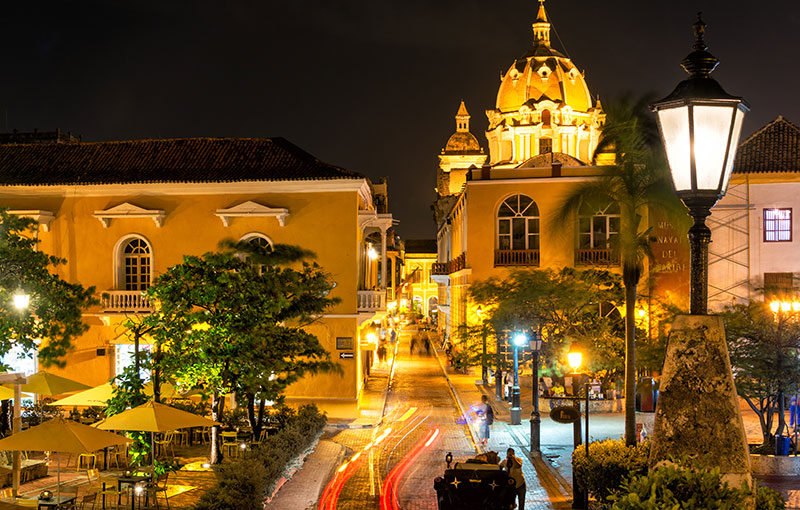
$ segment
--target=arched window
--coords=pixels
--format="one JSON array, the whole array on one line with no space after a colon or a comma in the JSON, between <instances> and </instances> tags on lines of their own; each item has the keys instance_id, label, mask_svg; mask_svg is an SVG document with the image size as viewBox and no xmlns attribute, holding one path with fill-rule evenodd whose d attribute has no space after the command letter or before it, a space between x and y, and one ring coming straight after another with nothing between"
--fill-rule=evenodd
<instances>
[{"instance_id":1,"label":"arched window","mask_svg":"<svg viewBox=\"0 0 800 510\"><path fill-rule=\"evenodd\" d=\"M150 286L151 280L151 272L152 262L150 246L146 240L140 237L134 237L127 240L122 247L122 266L124 278L124 284L125 290L145 290Z\"/></svg>"},{"instance_id":2,"label":"arched window","mask_svg":"<svg viewBox=\"0 0 800 510\"><path fill-rule=\"evenodd\" d=\"M614 240L619 233L620 223L620 212L619 205L613 202L599 205L584 204L579 211L579 249L595 249L606 250L611 249Z\"/></svg>"},{"instance_id":3,"label":"arched window","mask_svg":"<svg viewBox=\"0 0 800 510\"><path fill-rule=\"evenodd\" d=\"M540 245L539 241L540 229L539 211L536 203L529 196L518 194L511 196L504 200L498 211L497 218L497 227L498 237L497 246L499 250L538 250Z\"/></svg>"},{"instance_id":4,"label":"arched window","mask_svg":"<svg viewBox=\"0 0 800 510\"><path fill-rule=\"evenodd\" d=\"M263 234L257 232L253 232L245 235L239 241L245 242L251 245L262 249L268 251L272 249L273 244L270 238ZM263 272L264 266L259 264L259 273ZM250 257L244 256L244 261L247 261Z\"/></svg>"}]
</instances>

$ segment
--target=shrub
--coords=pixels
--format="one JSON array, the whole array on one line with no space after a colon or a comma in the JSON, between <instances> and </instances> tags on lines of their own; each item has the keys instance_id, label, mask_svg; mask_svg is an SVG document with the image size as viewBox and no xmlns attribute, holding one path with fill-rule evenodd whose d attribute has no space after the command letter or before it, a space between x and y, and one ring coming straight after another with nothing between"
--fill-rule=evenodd
<instances>
[{"instance_id":1,"label":"shrub","mask_svg":"<svg viewBox=\"0 0 800 510\"><path fill-rule=\"evenodd\" d=\"M618 439L609 439L602 441L596 441L589 444L589 459L587 460L584 446L573 451L573 473L577 478L579 486L590 493L597 501L605 501L608 496L618 490L624 480L647 473L650 447L649 441L630 447L626 446L624 440Z\"/></svg>"},{"instance_id":2,"label":"shrub","mask_svg":"<svg viewBox=\"0 0 800 510\"><path fill-rule=\"evenodd\" d=\"M749 491L729 487L727 483L722 481L722 476L718 467L710 468L703 465L702 461L683 459L679 465L663 465L642 476L636 476L622 483L620 493L610 497L614 502L612 510L656 510L660 509L705 510L713 509L726 510L747 510Z\"/></svg>"},{"instance_id":3,"label":"shrub","mask_svg":"<svg viewBox=\"0 0 800 510\"><path fill-rule=\"evenodd\" d=\"M307 405L300 408L299 412L285 411L281 413L284 420L284 427L276 434L267 438L261 446L245 454L241 460L220 467L220 481L199 499L193 510L247 510L261 507L265 495L275 484L282 475L287 463L306 449L317 437L326 423L326 417L313 405Z\"/></svg>"},{"instance_id":4,"label":"shrub","mask_svg":"<svg viewBox=\"0 0 800 510\"><path fill-rule=\"evenodd\" d=\"M786 503L782 495L777 491L758 485L756 495L756 503L755 510L786 510Z\"/></svg>"}]
</instances>

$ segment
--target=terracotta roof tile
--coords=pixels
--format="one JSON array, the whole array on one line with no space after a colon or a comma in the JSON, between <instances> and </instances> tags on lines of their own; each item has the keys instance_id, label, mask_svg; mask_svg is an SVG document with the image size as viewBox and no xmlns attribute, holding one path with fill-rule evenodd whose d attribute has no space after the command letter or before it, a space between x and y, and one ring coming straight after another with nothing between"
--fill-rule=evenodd
<instances>
[{"instance_id":1,"label":"terracotta roof tile","mask_svg":"<svg viewBox=\"0 0 800 510\"><path fill-rule=\"evenodd\" d=\"M800 172L800 128L782 117L778 117L756 132L739 145L734 163L734 172L745 173L774 172Z\"/></svg>"},{"instance_id":2,"label":"terracotta roof tile","mask_svg":"<svg viewBox=\"0 0 800 510\"><path fill-rule=\"evenodd\" d=\"M362 179L363 175L323 162L282 138L187 138L76 143L18 144L0 145L0 185L60 185L178 182L219 182L297 180Z\"/></svg>"}]
</instances>

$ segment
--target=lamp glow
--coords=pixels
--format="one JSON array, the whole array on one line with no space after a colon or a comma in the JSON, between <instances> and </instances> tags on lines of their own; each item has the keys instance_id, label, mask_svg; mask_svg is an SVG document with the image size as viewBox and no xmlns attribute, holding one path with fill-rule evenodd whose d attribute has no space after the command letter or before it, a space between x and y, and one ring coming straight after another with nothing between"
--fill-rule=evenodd
<instances>
[{"instance_id":1,"label":"lamp glow","mask_svg":"<svg viewBox=\"0 0 800 510\"><path fill-rule=\"evenodd\" d=\"M639 318L644 318L646 314L646 310L642 309L640 309L639 308L638 313Z\"/></svg>"},{"instance_id":2,"label":"lamp glow","mask_svg":"<svg viewBox=\"0 0 800 510\"><path fill-rule=\"evenodd\" d=\"M525 345L526 345L528 341L527 336L523 333L519 333L514 336L513 341L516 347L521 347Z\"/></svg>"},{"instance_id":3,"label":"lamp glow","mask_svg":"<svg viewBox=\"0 0 800 510\"><path fill-rule=\"evenodd\" d=\"M371 246L370 246L368 250L368 256L370 259L371 260L375 260L378 258L378 254L375 249Z\"/></svg>"},{"instance_id":4,"label":"lamp glow","mask_svg":"<svg viewBox=\"0 0 800 510\"><path fill-rule=\"evenodd\" d=\"M789 312L791 309L791 303L789 302L781 302L780 304L780 308L782 312Z\"/></svg>"},{"instance_id":5,"label":"lamp glow","mask_svg":"<svg viewBox=\"0 0 800 510\"><path fill-rule=\"evenodd\" d=\"M773 313L778 313L780 309L780 301L775 300L777 301L772 301L770 304L770 308Z\"/></svg>"},{"instance_id":6,"label":"lamp glow","mask_svg":"<svg viewBox=\"0 0 800 510\"><path fill-rule=\"evenodd\" d=\"M13 301L14 307L20 310L26 309L29 305L30 300L30 296L21 289L18 289L13 296Z\"/></svg>"},{"instance_id":7,"label":"lamp glow","mask_svg":"<svg viewBox=\"0 0 800 510\"><path fill-rule=\"evenodd\" d=\"M369 343L376 343L377 337L377 336L375 333L371 332L366 335L366 338Z\"/></svg>"},{"instance_id":8,"label":"lamp glow","mask_svg":"<svg viewBox=\"0 0 800 510\"><path fill-rule=\"evenodd\" d=\"M568 363L576 373L582 362L582 354L579 352L568 352Z\"/></svg>"}]
</instances>

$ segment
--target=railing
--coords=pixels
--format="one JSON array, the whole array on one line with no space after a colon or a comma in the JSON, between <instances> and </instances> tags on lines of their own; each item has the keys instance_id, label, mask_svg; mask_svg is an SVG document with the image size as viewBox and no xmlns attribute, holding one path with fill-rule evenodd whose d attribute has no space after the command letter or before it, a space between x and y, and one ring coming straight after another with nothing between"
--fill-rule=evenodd
<instances>
[{"instance_id":1,"label":"railing","mask_svg":"<svg viewBox=\"0 0 800 510\"><path fill-rule=\"evenodd\" d=\"M381 290L372 291L370 290L359 290L357 293L357 308L359 312L372 312L385 310L386 306L385 291Z\"/></svg>"},{"instance_id":2,"label":"railing","mask_svg":"<svg viewBox=\"0 0 800 510\"><path fill-rule=\"evenodd\" d=\"M466 255L465 252L447 262L441 262L433 263L431 269L431 274L436 275L447 275L458 271L466 267Z\"/></svg>"},{"instance_id":3,"label":"railing","mask_svg":"<svg viewBox=\"0 0 800 510\"><path fill-rule=\"evenodd\" d=\"M494 265L497 266L539 266L540 262L540 254L539 250L495 250Z\"/></svg>"},{"instance_id":4,"label":"railing","mask_svg":"<svg viewBox=\"0 0 800 510\"><path fill-rule=\"evenodd\" d=\"M576 252L576 265L594 265L617 266L620 264L619 256L609 249L578 249Z\"/></svg>"},{"instance_id":5,"label":"railing","mask_svg":"<svg viewBox=\"0 0 800 510\"><path fill-rule=\"evenodd\" d=\"M122 313L145 312L149 313L153 311L153 307L141 290L131 291L110 290L103 293L101 297L101 302L104 312L111 312Z\"/></svg>"}]
</instances>

